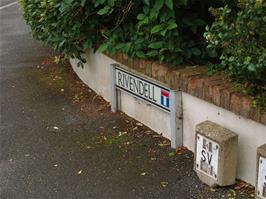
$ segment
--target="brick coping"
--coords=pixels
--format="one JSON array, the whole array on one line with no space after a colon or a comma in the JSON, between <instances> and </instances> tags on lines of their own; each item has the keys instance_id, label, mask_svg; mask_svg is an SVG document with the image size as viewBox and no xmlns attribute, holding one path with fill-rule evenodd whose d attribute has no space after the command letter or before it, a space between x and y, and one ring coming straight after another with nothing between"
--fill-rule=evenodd
<instances>
[{"instance_id":1,"label":"brick coping","mask_svg":"<svg viewBox=\"0 0 266 199\"><path fill-rule=\"evenodd\" d=\"M256 107L257 108L252 107L252 99L246 95L240 92L235 89L233 84L223 75L219 75L207 76L207 66L192 66L188 67L182 66L174 68L167 64L162 64L156 61L151 61L143 59L136 59L128 58L126 54L119 53L112 55L105 53L105 55L111 58L125 66L162 83L175 90L180 90L194 96L214 104L218 106L226 109L236 114L263 124L266 125L266 112L263 112L260 108Z\"/></svg>"}]
</instances>

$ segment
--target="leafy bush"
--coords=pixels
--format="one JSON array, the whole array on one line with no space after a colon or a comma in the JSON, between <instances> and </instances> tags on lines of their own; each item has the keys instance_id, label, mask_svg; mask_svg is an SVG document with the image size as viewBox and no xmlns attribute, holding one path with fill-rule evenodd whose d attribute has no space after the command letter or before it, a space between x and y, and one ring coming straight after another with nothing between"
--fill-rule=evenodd
<instances>
[{"instance_id":1,"label":"leafy bush","mask_svg":"<svg viewBox=\"0 0 266 199\"><path fill-rule=\"evenodd\" d=\"M209 49L214 50L220 53L220 64L212 65L211 70L217 70L224 71L234 79L243 84L244 84L246 91L250 94L255 95L259 94L260 101L265 108L266 106L266 31L266 2L263 0L239 0L237 9L227 6L216 9L210 8L211 13L217 18L210 28L207 26L207 31L204 35L207 40Z\"/></svg>"},{"instance_id":2,"label":"leafy bush","mask_svg":"<svg viewBox=\"0 0 266 199\"><path fill-rule=\"evenodd\" d=\"M105 29L114 27L115 25L116 12L111 12L111 8L114 3L110 2L108 18L102 16L103 12L107 8L100 9L98 8L101 1L92 1L94 2L83 0L20 0L20 3L24 11L24 17L26 21L30 26L34 37L52 46L54 49L72 57L75 57L83 61L81 54L86 48L95 48L102 43Z\"/></svg>"},{"instance_id":3,"label":"leafy bush","mask_svg":"<svg viewBox=\"0 0 266 199\"><path fill-rule=\"evenodd\" d=\"M174 64L178 64L189 60L194 62L202 60L213 52L205 48L205 42L202 36L206 24L210 24L211 17L207 10L209 6L216 6L211 0L207 1L191 0L180 0L176 1L170 0L108 0L20 0L24 13L24 17L32 29L33 34L36 38L49 44L57 50L62 52L67 55L78 58L82 60L81 54L85 49L92 48L113 53L121 51L133 57L150 58L170 62Z\"/></svg>"},{"instance_id":4,"label":"leafy bush","mask_svg":"<svg viewBox=\"0 0 266 199\"><path fill-rule=\"evenodd\" d=\"M224 71L237 81L245 84L246 91L250 94L255 95L259 94L261 104L266 108L266 62L265 45L266 31L265 0L240 0L236 1L224 0L215 1L209 0L202 1L198 0L94 0L19 0L24 12L24 18L31 27L34 37L50 45L56 50L61 52L68 56L78 58L83 62L82 53L87 49L92 48L101 52L106 51L110 53L123 52L132 57L147 58L171 63L175 65L183 63L198 63L202 61L218 61L216 57L220 58L221 63L210 65L210 70L215 71L219 70ZM208 7L221 7L217 9L209 9L214 17L208 11ZM204 31L207 24L207 32Z\"/></svg>"}]
</instances>

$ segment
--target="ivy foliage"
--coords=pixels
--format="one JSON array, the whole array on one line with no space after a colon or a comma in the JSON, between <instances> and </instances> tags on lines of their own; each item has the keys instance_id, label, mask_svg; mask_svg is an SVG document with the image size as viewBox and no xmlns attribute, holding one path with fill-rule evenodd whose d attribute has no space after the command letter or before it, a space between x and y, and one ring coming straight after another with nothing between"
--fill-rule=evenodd
<instances>
[{"instance_id":1,"label":"ivy foliage","mask_svg":"<svg viewBox=\"0 0 266 199\"><path fill-rule=\"evenodd\" d=\"M210 70L218 71L216 70L224 71L232 77L233 79L242 84L242 88L249 94L254 96L258 95L261 104L266 111L266 2L263 0L239 0L236 8L228 5L217 9L210 8L210 11L216 18L214 22L211 26L207 26L207 30L204 35L208 43L207 48L217 52L220 54L220 64L215 64L210 66Z\"/></svg>"},{"instance_id":2,"label":"ivy foliage","mask_svg":"<svg viewBox=\"0 0 266 199\"><path fill-rule=\"evenodd\" d=\"M194 0L125 0L20 0L24 13L24 17L29 25L31 26L34 37L51 45L55 49L69 56L78 58L83 61L81 54L88 48L98 49L100 52L107 51L111 53L121 51L133 57L148 58L178 64L191 61L196 62L203 60L209 56L213 56L213 51L205 48L205 41L202 36L206 25L211 23L211 17L208 11L208 7L218 5L209 0L204 1Z\"/></svg>"}]
</instances>

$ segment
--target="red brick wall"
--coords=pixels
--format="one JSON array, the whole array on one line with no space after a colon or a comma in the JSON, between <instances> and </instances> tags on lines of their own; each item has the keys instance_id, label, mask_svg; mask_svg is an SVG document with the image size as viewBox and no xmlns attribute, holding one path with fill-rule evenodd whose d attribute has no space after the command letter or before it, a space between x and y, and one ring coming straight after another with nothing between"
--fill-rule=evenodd
<instances>
[{"instance_id":1,"label":"red brick wall","mask_svg":"<svg viewBox=\"0 0 266 199\"><path fill-rule=\"evenodd\" d=\"M248 118L266 125L266 112L264 112L258 108L252 107L252 99L234 88L234 85L223 75L218 75L208 76L206 73L208 69L204 66L198 66L186 67L182 66L178 67L173 67L169 65L165 64L161 64L158 62L141 59L132 59L123 54L119 53L115 55L105 54L120 63L145 75L152 78L165 84L172 89L177 90L181 90L194 96L207 101L221 107L233 112L238 115Z\"/></svg>"}]
</instances>

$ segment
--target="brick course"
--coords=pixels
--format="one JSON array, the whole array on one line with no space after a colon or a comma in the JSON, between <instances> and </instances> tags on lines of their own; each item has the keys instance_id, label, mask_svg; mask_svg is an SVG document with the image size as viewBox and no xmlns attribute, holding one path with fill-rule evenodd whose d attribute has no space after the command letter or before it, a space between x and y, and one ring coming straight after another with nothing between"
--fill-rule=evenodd
<instances>
[{"instance_id":1,"label":"brick course","mask_svg":"<svg viewBox=\"0 0 266 199\"><path fill-rule=\"evenodd\" d=\"M262 112L258 107L252 107L252 99L240 92L235 89L233 83L229 82L224 75L215 75L211 76L211 77L207 75L207 68L204 66L193 66L189 67L179 66L174 68L169 65L160 63L156 61L151 61L143 59L136 59L128 58L128 56L120 53L114 55L106 54L108 56L120 63L132 69L156 80L164 84L174 90L181 90L194 96L209 102L233 112L238 115L248 118L266 125L266 112Z\"/></svg>"}]
</instances>

